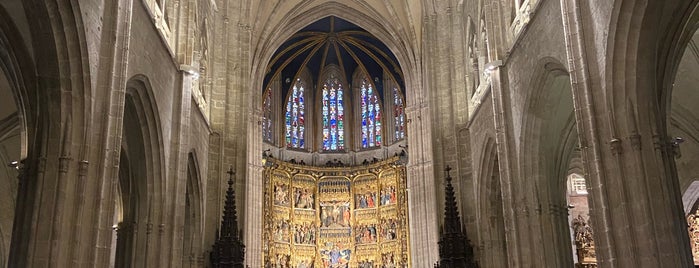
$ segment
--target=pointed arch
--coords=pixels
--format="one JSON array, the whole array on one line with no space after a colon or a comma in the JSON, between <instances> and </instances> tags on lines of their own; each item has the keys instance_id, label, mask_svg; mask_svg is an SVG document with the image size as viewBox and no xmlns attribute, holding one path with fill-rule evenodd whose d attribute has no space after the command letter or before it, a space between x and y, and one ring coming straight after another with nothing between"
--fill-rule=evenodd
<instances>
[{"instance_id":1,"label":"pointed arch","mask_svg":"<svg viewBox=\"0 0 699 268\"><path fill-rule=\"evenodd\" d=\"M120 163L119 170L120 200L123 211L123 220L118 223L115 267L149 266L158 256L158 240L151 233L152 226L161 222L161 210L164 182L164 155L162 136L158 111L152 92L152 88L148 78L143 75L136 75L127 81L124 108L122 135L122 152L126 155L120 158L125 163Z\"/></svg>"},{"instance_id":2,"label":"pointed arch","mask_svg":"<svg viewBox=\"0 0 699 268\"><path fill-rule=\"evenodd\" d=\"M478 223L479 227L479 239L483 249L480 254L480 264L486 267L508 267L506 246L504 212L500 180L499 162L495 140L493 137L487 137L483 146L478 183L478 209L477 213L480 220Z\"/></svg>"},{"instance_id":3,"label":"pointed arch","mask_svg":"<svg viewBox=\"0 0 699 268\"><path fill-rule=\"evenodd\" d=\"M0 185L0 203L4 204L0 209L0 266L11 265L10 260L18 245L16 241L25 234L21 233L12 234L18 230L26 228L21 225L26 216L23 212L30 210L22 207L26 203L27 191L26 187L21 186L26 183L21 173L23 165L32 160L26 161L29 157L35 157L35 150L38 116L38 102L35 84L36 79L34 65L31 59L30 52L23 40L19 30L6 10L0 5L0 95L5 96L0 102L3 107L0 117L0 145L4 148L0 154L0 161L6 164L0 167Z\"/></svg>"},{"instance_id":4,"label":"pointed arch","mask_svg":"<svg viewBox=\"0 0 699 268\"><path fill-rule=\"evenodd\" d=\"M608 152L594 147L585 159L591 162L614 157L617 162L611 172L598 168L603 174L595 174L594 181L602 181L614 191L622 193L620 202L636 204L630 208L613 209L605 207L600 208L603 219L592 223L600 225L607 222L623 226L610 232L594 233L604 251L598 252L600 265L617 264L628 266L644 265L681 267L691 265L691 253L685 221L666 219L677 219L682 217L681 188L678 182L673 147L668 136L668 128L674 78L685 48L699 25L699 2L672 0L658 2L652 1L628 0L624 1L613 1L605 5L609 18L599 31L604 32L604 60L598 67L604 75L599 81L602 101L581 104L589 107L596 106L595 112L606 114L600 121L607 130L599 130L589 127L585 131L597 136L605 135L615 141L626 153ZM602 205L609 200L618 200L615 195L602 194L595 201ZM637 178L636 188L618 184L626 177ZM640 241L635 238L650 232L654 233L643 240L644 246L638 246ZM631 191L639 191L649 193L641 196L627 193ZM617 237L629 237L631 240L621 240ZM672 256L660 252L673 252ZM665 185L661 189L654 185ZM597 187L593 185L593 195Z\"/></svg>"},{"instance_id":5,"label":"pointed arch","mask_svg":"<svg viewBox=\"0 0 699 268\"><path fill-rule=\"evenodd\" d=\"M204 252L203 237L203 229L204 223L203 210L203 199L201 173L195 151L191 151L188 155L187 174L187 180L185 192L185 205L183 241L182 267L197 267L197 262L200 255Z\"/></svg>"},{"instance_id":6,"label":"pointed arch","mask_svg":"<svg viewBox=\"0 0 699 268\"><path fill-rule=\"evenodd\" d=\"M375 85L370 76L363 71L357 68L353 75L352 83L355 94L355 99L357 99L357 108L360 115L356 118L359 122L357 127L360 131L357 133L360 147L364 149L379 147L383 144L382 118L383 112L380 95Z\"/></svg>"},{"instance_id":7,"label":"pointed arch","mask_svg":"<svg viewBox=\"0 0 699 268\"><path fill-rule=\"evenodd\" d=\"M17 62L2 67L7 73L10 65L20 66L21 75L15 71L12 78L20 91L16 99L25 112L20 121L26 125L26 137L22 177L18 192L17 208L15 217L9 263L9 267L31 267L39 257L37 252L49 252L53 263L63 263L75 251L64 246L74 241L73 237L54 231L59 225L75 227L76 223L74 219L64 217L69 211L66 195L74 185L61 184L53 177L44 174L70 173L76 175L74 164L85 159L91 134L89 130L92 114L86 111L92 107L86 104L92 100L87 43L83 29L81 6L76 2L21 1L17 8L21 14L12 14L28 18L26 29L30 38L24 39L11 33L6 26L14 24L10 21L17 16L0 15L4 35L10 33L11 39L6 39L12 48L10 54L1 53L0 60L6 63L8 58L18 58ZM47 209L53 207L62 209Z\"/></svg>"},{"instance_id":8,"label":"pointed arch","mask_svg":"<svg viewBox=\"0 0 699 268\"><path fill-rule=\"evenodd\" d=\"M521 132L522 140L520 152L522 177L527 178L525 195L532 206L547 209L551 213L538 213L531 216L530 222L539 227L530 232L531 248L548 253L533 261L539 265L552 266L573 266L573 260L567 214L560 211L567 211L566 192L566 173L571 157L571 153L579 141L576 132L570 78L566 69L558 59L547 57L539 60L530 84L530 92L525 96Z\"/></svg>"},{"instance_id":9,"label":"pointed arch","mask_svg":"<svg viewBox=\"0 0 699 268\"><path fill-rule=\"evenodd\" d=\"M267 70L267 64L273 56L277 48L296 32L315 21L328 16L336 16L353 23L362 28L367 30L386 45L391 52L395 54L398 64L405 73L405 87L400 89L404 95L403 103L406 112L404 118L407 126L409 114L419 117L418 113L428 112L430 104L426 99L428 95L423 92L424 88L420 86L422 74L416 66L419 61L420 54L414 51L419 47L410 42L404 42L409 34L416 35L409 29L404 31L390 22L392 18L377 16L371 12L334 1L318 4L308 4L312 8L294 10L278 22L274 22L264 29L263 33L255 43L251 74L251 88L261 89ZM423 206L415 206L416 211L423 217L415 222L424 222L430 231L422 232L415 226L410 226L411 234L417 239L411 239L411 248L425 248L424 258L418 259L413 259L413 266L423 266L432 263L437 257L437 224L435 211ZM407 149L408 153L414 153L426 161L419 163L414 161L408 164L409 168L414 167L425 172L421 174L431 174L431 166L423 163L429 163L433 156L431 146L423 146L419 145L431 134L432 130L417 131L410 139L414 146ZM262 218L260 214L261 206L255 203L256 197L249 195L245 197L248 202L250 213L245 214L248 220L255 222ZM419 189L408 194L412 200L417 196L425 196L428 202L437 202L434 195L429 194L430 189ZM249 237L255 237L255 228L246 228L246 243L259 248L262 244ZM252 142L248 142L249 155L261 155L264 149ZM261 266L259 254L252 252L247 252L246 259L252 259L251 266ZM412 172L407 174L409 183L416 183L424 178L418 176L419 172ZM257 168L248 163L247 170L250 178L257 178L259 173ZM252 184L246 184L246 191L251 192L261 192L263 187ZM319 136L320 130L308 131ZM313 118L313 123L320 122L319 118ZM314 104L318 104L318 97L314 99ZM250 129L256 128L249 123ZM320 146L318 141L314 146Z\"/></svg>"},{"instance_id":10,"label":"pointed arch","mask_svg":"<svg viewBox=\"0 0 699 268\"><path fill-rule=\"evenodd\" d=\"M307 149L307 145L306 141L310 139L309 127L308 120L310 107L309 105L312 94L312 82L308 70L304 68L304 70L299 71L299 75L294 78L293 82L288 90L285 100L284 124L285 128L285 141L284 143L287 148L300 149Z\"/></svg>"},{"instance_id":11,"label":"pointed arch","mask_svg":"<svg viewBox=\"0 0 699 268\"><path fill-rule=\"evenodd\" d=\"M321 126L321 147L323 151L344 151L346 146L345 137L345 108L345 89L347 84L343 74L339 67L335 65L329 65L324 67L320 77L321 81L319 89L320 112Z\"/></svg>"}]
</instances>

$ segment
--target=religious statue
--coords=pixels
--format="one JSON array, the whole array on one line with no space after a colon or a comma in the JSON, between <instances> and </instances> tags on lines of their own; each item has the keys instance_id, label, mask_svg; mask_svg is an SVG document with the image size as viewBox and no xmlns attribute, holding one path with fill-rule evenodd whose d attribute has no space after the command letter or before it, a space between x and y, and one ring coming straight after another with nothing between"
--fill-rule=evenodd
<instances>
[{"instance_id":1,"label":"religious statue","mask_svg":"<svg viewBox=\"0 0 699 268\"><path fill-rule=\"evenodd\" d=\"M577 217L573 219L572 223L574 234L575 244L578 257L581 266L586 267L591 267L596 263L596 259L595 246L593 238L593 232L591 227L588 221L582 215L578 215Z\"/></svg>"},{"instance_id":2,"label":"religious statue","mask_svg":"<svg viewBox=\"0 0 699 268\"><path fill-rule=\"evenodd\" d=\"M314 199L312 191L308 191L310 190L306 188L301 188L295 187L294 204L295 208L310 209L314 208Z\"/></svg>"},{"instance_id":3,"label":"religious statue","mask_svg":"<svg viewBox=\"0 0 699 268\"><path fill-rule=\"evenodd\" d=\"M699 263L699 210L691 213L687 216L688 230L690 240L690 244L695 265Z\"/></svg>"},{"instance_id":4,"label":"religious statue","mask_svg":"<svg viewBox=\"0 0 699 268\"><path fill-rule=\"evenodd\" d=\"M369 260L363 260L358 263L358 268L374 268L374 262Z\"/></svg>"},{"instance_id":5,"label":"religious statue","mask_svg":"<svg viewBox=\"0 0 699 268\"><path fill-rule=\"evenodd\" d=\"M381 190L381 205L389 205L397 203L397 198L396 193L395 186L389 186Z\"/></svg>"},{"instance_id":6,"label":"religious statue","mask_svg":"<svg viewBox=\"0 0 699 268\"><path fill-rule=\"evenodd\" d=\"M280 220L276 225L275 227L274 236L275 241L282 242L288 242L289 240L289 224L287 220Z\"/></svg>"},{"instance_id":7,"label":"religious statue","mask_svg":"<svg viewBox=\"0 0 699 268\"><path fill-rule=\"evenodd\" d=\"M362 194L357 194L355 195L355 199L356 205L358 209L371 208L375 208L375 204L376 194L371 192L367 192Z\"/></svg>"},{"instance_id":8,"label":"religious statue","mask_svg":"<svg viewBox=\"0 0 699 268\"><path fill-rule=\"evenodd\" d=\"M295 244L299 244L314 245L316 242L316 230L314 225L310 223L306 223L302 224L294 225L292 233L294 233L294 240Z\"/></svg>"},{"instance_id":9,"label":"religious statue","mask_svg":"<svg viewBox=\"0 0 699 268\"><path fill-rule=\"evenodd\" d=\"M382 259L383 265L382 263L382 268L396 268L397 266L396 262L395 261L394 254L392 253L382 254Z\"/></svg>"},{"instance_id":10,"label":"religious statue","mask_svg":"<svg viewBox=\"0 0 699 268\"><path fill-rule=\"evenodd\" d=\"M283 183L276 183L274 187L274 203L275 205L288 206L289 204L288 187L289 186Z\"/></svg>"},{"instance_id":11,"label":"religious statue","mask_svg":"<svg viewBox=\"0 0 699 268\"><path fill-rule=\"evenodd\" d=\"M310 260L303 260L299 261L299 262L296 266L296 268L312 268L314 267L314 263L313 259L308 259Z\"/></svg>"},{"instance_id":12,"label":"religious statue","mask_svg":"<svg viewBox=\"0 0 699 268\"><path fill-rule=\"evenodd\" d=\"M345 227L349 227L351 219L351 214L348 201L343 203L333 203L321 204L321 217L322 227L334 228Z\"/></svg>"},{"instance_id":13,"label":"religious statue","mask_svg":"<svg viewBox=\"0 0 699 268\"><path fill-rule=\"evenodd\" d=\"M385 267L404 268L409 267L405 253L408 247L407 233L406 205L403 196L405 187L404 167L387 160L382 167L378 161L365 168L368 172L354 172L355 167L347 168L338 161L332 163L331 167L302 166L270 159L275 165L266 166L269 170L265 172L266 186L265 199L264 254L265 268L346 268L353 267L364 268ZM359 259L353 260L356 255Z\"/></svg>"},{"instance_id":14,"label":"religious statue","mask_svg":"<svg viewBox=\"0 0 699 268\"><path fill-rule=\"evenodd\" d=\"M371 224L369 225L362 225L355 228L355 240L357 244L361 244L372 243L376 242L377 238L377 234L375 225Z\"/></svg>"},{"instance_id":15,"label":"religious statue","mask_svg":"<svg viewBox=\"0 0 699 268\"><path fill-rule=\"evenodd\" d=\"M333 246L331 250L321 250L321 254L323 257L323 268L348 268L349 263L350 259L350 249L341 249L337 246Z\"/></svg>"},{"instance_id":16,"label":"religious statue","mask_svg":"<svg viewBox=\"0 0 699 268\"><path fill-rule=\"evenodd\" d=\"M384 240L395 240L397 237L396 233L397 223L395 219L383 219L381 225L381 235Z\"/></svg>"},{"instance_id":17,"label":"religious statue","mask_svg":"<svg viewBox=\"0 0 699 268\"><path fill-rule=\"evenodd\" d=\"M291 268L290 263L290 257L289 255L281 254L277 254L275 259L274 268Z\"/></svg>"}]
</instances>

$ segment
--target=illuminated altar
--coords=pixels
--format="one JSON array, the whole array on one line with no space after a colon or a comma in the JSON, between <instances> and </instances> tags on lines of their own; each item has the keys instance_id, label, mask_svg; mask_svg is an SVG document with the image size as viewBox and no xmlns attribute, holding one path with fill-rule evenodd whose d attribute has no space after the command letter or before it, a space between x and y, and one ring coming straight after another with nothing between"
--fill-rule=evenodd
<instances>
[{"instance_id":1,"label":"illuminated altar","mask_svg":"<svg viewBox=\"0 0 699 268\"><path fill-rule=\"evenodd\" d=\"M350 166L334 165L330 167L321 167L293 164L268 158L264 173L266 196L264 205L265 225L263 237L265 267L291 267L295 268L326 267L334 268L355 267L365 268L374 267L409 267L408 228L405 169L398 157L359 166Z\"/></svg>"}]
</instances>

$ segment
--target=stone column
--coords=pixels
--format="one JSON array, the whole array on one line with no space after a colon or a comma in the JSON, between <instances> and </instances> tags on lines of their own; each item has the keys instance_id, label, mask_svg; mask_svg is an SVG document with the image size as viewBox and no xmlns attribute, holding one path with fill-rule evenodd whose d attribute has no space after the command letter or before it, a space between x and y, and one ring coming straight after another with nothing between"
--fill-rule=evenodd
<instances>
[{"instance_id":1,"label":"stone column","mask_svg":"<svg viewBox=\"0 0 699 268\"><path fill-rule=\"evenodd\" d=\"M262 158L262 129L261 125L262 119L260 108L258 104L248 115L249 120L248 124L249 128L247 132L247 177L245 180L245 197L246 201L243 236L245 247L245 264L251 267L262 267L262 243L264 227L263 216L264 188Z\"/></svg>"},{"instance_id":2,"label":"stone column","mask_svg":"<svg viewBox=\"0 0 699 268\"><path fill-rule=\"evenodd\" d=\"M683 215L680 191L674 165L672 146L667 138L657 98L653 93L660 92L654 79L659 71L649 65L655 61L642 58L645 51L630 52L614 47L615 42L620 42L626 47L638 45L639 39L607 40L601 55L619 57L639 57L634 59L598 61L596 53L600 53L593 44L595 31L607 31L611 29L593 27L608 14L603 12L589 13L594 8L578 0L561 0L563 20L578 132L590 190L590 212L599 267L691 267L692 263L685 221ZM617 34L625 34L624 30L631 32L634 37L640 32L653 30L637 26L626 28L614 25ZM632 14L619 15L616 19L627 20L639 14L623 10L624 6L613 10ZM618 55L611 52L625 52L630 55ZM635 6L630 3L623 3L627 6Z\"/></svg>"},{"instance_id":3,"label":"stone column","mask_svg":"<svg viewBox=\"0 0 699 268\"><path fill-rule=\"evenodd\" d=\"M411 260L413 267L431 267L438 259L438 249L437 245L439 239L435 182L432 162L431 129L429 121L429 107L408 107L405 112L409 121L408 127L409 161L407 167L409 220Z\"/></svg>"},{"instance_id":4,"label":"stone column","mask_svg":"<svg viewBox=\"0 0 699 268\"><path fill-rule=\"evenodd\" d=\"M526 194L527 187L515 179L515 164L513 160L515 156L514 134L508 120L512 118L510 100L510 96L502 77L506 72L503 67L494 67L489 73L491 84L491 92L495 126L496 149L499 162L499 175L502 197L505 236L507 247L508 267L526 267L532 265L531 260L524 257L530 255L529 235L530 229L528 221L530 217Z\"/></svg>"}]
</instances>

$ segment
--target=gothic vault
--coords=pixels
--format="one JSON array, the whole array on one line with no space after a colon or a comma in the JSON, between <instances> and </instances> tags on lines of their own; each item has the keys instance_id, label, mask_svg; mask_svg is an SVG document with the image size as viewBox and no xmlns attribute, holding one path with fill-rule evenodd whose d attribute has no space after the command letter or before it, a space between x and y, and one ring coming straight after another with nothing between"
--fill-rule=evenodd
<instances>
[{"instance_id":1,"label":"gothic vault","mask_svg":"<svg viewBox=\"0 0 699 268\"><path fill-rule=\"evenodd\" d=\"M229 170L233 170L238 227L245 247L245 265L264 268L270 238L264 235L270 187L266 182L270 162L326 172L350 166L362 171L400 157L402 209L406 211L399 252L406 267L429 268L438 263L445 197L444 169L448 166L461 221L479 267L692 267L699 262L699 114L699 2L694 0L422 0L391 1L275 0L0 0L0 264L5 267L210 267L210 256L224 213ZM306 77L308 120L298 120L299 110L285 121L286 112L299 103L281 97L267 106L265 90L277 86L284 92L295 92L290 83ZM348 88L346 99L322 99L326 73ZM347 211L373 211L365 199L370 196L347 196ZM362 228L328 217L329 222L353 232ZM320 245L303 260L320 260ZM349 244L373 244L370 234ZM322 227L319 216L325 208L319 207L311 222ZM366 221L386 222L390 216L366 217ZM330 193L321 202L339 207ZM370 265L346 258L348 267ZM323 121L323 108L329 107L328 122ZM360 97L366 90L367 111ZM348 122L335 125L345 113ZM356 173L345 174L354 183ZM343 35L330 26L349 31Z\"/></svg>"}]
</instances>

